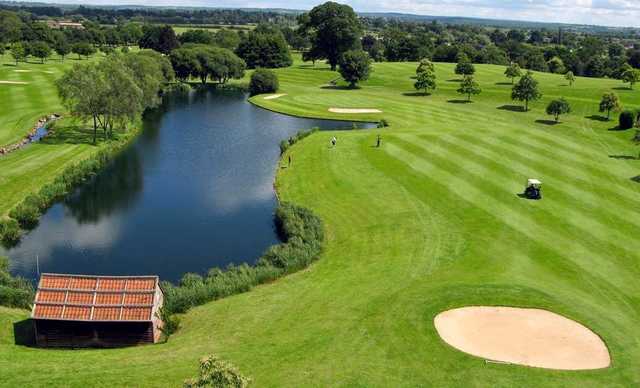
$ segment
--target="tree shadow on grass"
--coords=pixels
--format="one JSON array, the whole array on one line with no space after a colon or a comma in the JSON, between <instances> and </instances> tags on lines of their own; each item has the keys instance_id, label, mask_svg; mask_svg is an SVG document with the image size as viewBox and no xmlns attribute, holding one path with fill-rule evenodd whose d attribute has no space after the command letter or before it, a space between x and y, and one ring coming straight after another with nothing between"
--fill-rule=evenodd
<instances>
[{"instance_id":1,"label":"tree shadow on grass","mask_svg":"<svg viewBox=\"0 0 640 388\"><path fill-rule=\"evenodd\" d=\"M432 95L430 93L418 92L405 92L401 95L412 97L416 97L421 96L423 97Z\"/></svg>"},{"instance_id":2,"label":"tree shadow on grass","mask_svg":"<svg viewBox=\"0 0 640 388\"><path fill-rule=\"evenodd\" d=\"M617 125L611 128L608 128L608 131L625 131L622 129Z\"/></svg>"},{"instance_id":3,"label":"tree shadow on grass","mask_svg":"<svg viewBox=\"0 0 640 388\"><path fill-rule=\"evenodd\" d=\"M552 126L559 124L559 122L557 122L554 120L548 120L540 119L535 121L536 123L545 125Z\"/></svg>"},{"instance_id":4,"label":"tree shadow on grass","mask_svg":"<svg viewBox=\"0 0 640 388\"><path fill-rule=\"evenodd\" d=\"M448 103L457 104L468 104L473 102L469 100L459 99L450 99L452 100L447 100Z\"/></svg>"},{"instance_id":5,"label":"tree shadow on grass","mask_svg":"<svg viewBox=\"0 0 640 388\"><path fill-rule=\"evenodd\" d=\"M640 175L636 176L629 179L637 183L640 183Z\"/></svg>"},{"instance_id":6,"label":"tree shadow on grass","mask_svg":"<svg viewBox=\"0 0 640 388\"><path fill-rule=\"evenodd\" d=\"M68 125L54 128L52 134L43 138L39 143L46 145L73 144L84 144L93 145L93 128L77 125ZM104 142L105 138L104 131L98 128L96 139L98 143ZM118 139L119 134L115 129L111 139L114 140Z\"/></svg>"},{"instance_id":7,"label":"tree shadow on grass","mask_svg":"<svg viewBox=\"0 0 640 388\"><path fill-rule=\"evenodd\" d=\"M634 160L638 159L634 156L628 155L608 155L609 158L621 160Z\"/></svg>"},{"instance_id":8,"label":"tree shadow on grass","mask_svg":"<svg viewBox=\"0 0 640 388\"><path fill-rule=\"evenodd\" d=\"M357 90L361 88L357 86L355 87L351 87L347 85L324 85L319 88L331 90Z\"/></svg>"},{"instance_id":9,"label":"tree shadow on grass","mask_svg":"<svg viewBox=\"0 0 640 388\"><path fill-rule=\"evenodd\" d=\"M496 82L495 85L502 86L511 86L514 84L510 82Z\"/></svg>"},{"instance_id":10,"label":"tree shadow on grass","mask_svg":"<svg viewBox=\"0 0 640 388\"><path fill-rule=\"evenodd\" d=\"M446 82L459 82L457 83L464 81L461 79L448 79L450 80L446 80Z\"/></svg>"},{"instance_id":11,"label":"tree shadow on grass","mask_svg":"<svg viewBox=\"0 0 640 388\"><path fill-rule=\"evenodd\" d=\"M524 107L517 105L504 105L499 107L496 109L509 111L516 112L525 112Z\"/></svg>"},{"instance_id":12,"label":"tree shadow on grass","mask_svg":"<svg viewBox=\"0 0 640 388\"><path fill-rule=\"evenodd\" d=\"M633 89L629 87L625 86L620 86L618 87L614 87L611 89L616 90L632 91Z\"/></svg>"},{"instance_id":13,"label":"tree shadow on grass","mask_svg":"<svg viewBox=\"0 0 640 388\"><path fill-rule=\"evenodd\" d=\"M592 115L590 116L585 116L585 118L590 120L604 122L609 121L607 118L607 117L599 115Z\"/></svg>"}]
</instances>

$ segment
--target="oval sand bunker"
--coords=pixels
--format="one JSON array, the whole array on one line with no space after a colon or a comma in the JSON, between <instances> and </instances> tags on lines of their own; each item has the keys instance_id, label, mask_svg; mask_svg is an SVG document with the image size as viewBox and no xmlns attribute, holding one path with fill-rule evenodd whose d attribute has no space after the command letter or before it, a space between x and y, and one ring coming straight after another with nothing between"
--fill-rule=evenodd
<instances>
[{"instance_id":1,"label":"oval sand bunker","mask_svg":"<svg viewBox=\"0 0 640 388\"><path fill-rule=\"evenodd\" d=\"M485 307L480 306L459 308L443 312L435 316L434 323L437 331L443 340L457 349L475 356L491 360L542 368L565 370L582 370L606 368L610 365L610 356L607 348L601 338L588 328L572 320L546 310L503 307Z\"/></svg>"}]
</instances>

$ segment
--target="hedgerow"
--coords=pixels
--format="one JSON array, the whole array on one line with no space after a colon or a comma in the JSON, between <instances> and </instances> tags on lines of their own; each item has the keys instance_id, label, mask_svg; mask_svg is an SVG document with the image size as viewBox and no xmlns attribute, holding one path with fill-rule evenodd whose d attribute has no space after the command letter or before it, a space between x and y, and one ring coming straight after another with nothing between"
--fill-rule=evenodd
<instances>
[{"instance_id":1,"label":"hedgerow","mask_svg":"<svg viewBox=\"0 0 640 388\"><path fill-rule=\"evenodd\" d=\"M193 307L228 296L248 291L257 285L270 282L284 275L297 271L306 267L320 256L324 239L323 225L320 218L307 209L290 203L282 202L275 213L276 226L284 242L270 247L257 261L256 265L252 266L247 264L235 265L229 265L226 269L214 268L210 269L206 276L190 273L185 274L177 286L167 282L162 283L164 294L164 306L162 310L163 319L171 323L170 328L165 325L164 332L169 334L178 327L174 314L183 313Z\"/></svg>"},{"instance_id":2,"label":"hedgerow","mask_svg":"<svg viewBox=\"0 0 640 388\"><path fill-rule=\"evenodd\" d=\"M8 259L4 257L0 257L0 305L9 307L22 308L28 309L34 297L34 289L30 282L24 278L11 276L9 272L9 264Z\"/></svg>"},{"instance_id":3,"label":"hedgerow","mask_svg":"<svg viewBox=\"0 0 640 388\"><path fill-rule=\"evenodd\" d=\"M298 132L294 135L280 142L280 149L281 155L285 153L289 148L299 141L320 130L317 126L309 130L303 130Z\"/></svg>"}]
</instances>

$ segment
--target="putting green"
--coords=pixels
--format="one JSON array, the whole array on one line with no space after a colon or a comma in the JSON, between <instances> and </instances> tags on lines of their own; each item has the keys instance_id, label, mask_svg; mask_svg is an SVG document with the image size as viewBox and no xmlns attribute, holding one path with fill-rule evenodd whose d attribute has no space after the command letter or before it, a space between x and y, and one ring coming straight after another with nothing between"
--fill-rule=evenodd
<instances>
[{"instance_id":1,"label":"putting green","mask_svg":"<svg viewBox=\"0 0 640 388\"><path fill-rule=\"evenodd\" d=\"M640 239L640 185L631 179L640 174L630 131L610 131L616 124L604 121L597 112L600 94L623 85L618 81L579 78L572 88L559 75L537 74L544 97L528 113L519 112L509 97L511 86L499 66L477 66L477 79L484 92L471 103L461 103L453 64L437 64L438 90L428 98L414 92L411 79L417 63L376 63L371 79L358 89L320 87L338 76L324 67L296 63L293 68L278 70L283 98L266 100L256 95L252 101L260 106L294 115L366 121L388 120L392 127L379 130L316 133L291 148L295 163L289 168L279 170L276 184L281 198L313 209L325 221L327 244L321 259L309 269L247 293L197 307L182 317L182 328L167 344L128 349L80 351L37 350L13 345L12 323L28 316L26 312L0 308L0 368L4 384L15 386L60 385L175 386L196 373L198 358L213 352L233 363L258 386L491 386L626 387L640 385L640 346L640 283ZM433 320L442 311L469 305L503 305L546 309L580 322L600 335L610 349L611 367L588 371L561 371L488 363L452 348L439 338ZM574 111L555 126L544 112L545 102L563 95L572 105ZM543 201L529 201L518 197L529 177L543 180ZM377 107L383 114L338 114L327 111L332 107ZM626 105L638 100L638 92L616 90ZM333 135L340 139L336 148L326 146ZM382 138L381 148L375 148L378 133Z\"/></svg>"}]
</instances>

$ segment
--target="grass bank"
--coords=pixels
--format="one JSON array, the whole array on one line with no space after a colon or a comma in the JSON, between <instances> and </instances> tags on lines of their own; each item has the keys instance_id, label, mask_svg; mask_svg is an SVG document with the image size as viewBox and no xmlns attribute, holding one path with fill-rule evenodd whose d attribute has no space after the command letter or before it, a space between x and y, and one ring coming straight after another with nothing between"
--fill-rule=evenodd
<instances>
[{"instance_id":1,"label":"grass bank","mask_svg":"<svg viewBox=\"0 0 640 388\"><path fill-rule=\"evenodd\" d=\"M640 331L639 275L640 185L632 179L640 174L630 131L610 131L616 124L604 121L597 112L599 97L606 91L623 86L618 81L579 78L572 88L559 75L537 74L544 97L529 113L518 112L509 98L510 88L501 66L477 65L477 78L484 92L470 104L460 103L452 64L436 64L439 89L429 97L414 94L411 78L417 64L377 63L371 79L357 90L323 86L338 75L323 66L296 65L279 71L282 97L270 101L256 95L252 102L267 108L296 115L339 119L388 120L392 126L383 130L314 133L287 151L295 154L293 166L278 171L277 186L281 199L310 208L324 220L327 244L319 261L309 268L248 292L197 307L182 316L182 327L167 344L128 349L67 351L31 349L13 345L12 323L28 316L23 310L0 309L0 368L7 386L64 385L175 386L196 373L197 359L212 352L233 363L258 386L490 386L625 387L639 385ZM580 321L600 334L610 349L613 362L611 368L581 372L555 371L488 363L450 348L437 336L432 319L444 309L475 304L502 305L545 308ZM552 126L544 110L547 101L564 96L573 105L573 113ZM542 179L545 199L536 203L517 197L529 177ZM381 114L354 115L329 113L331 107L381 109ZM615 90L629 107L637 101L638 92ZM374 148L377 133L382 135L382 148ZM329 147L329 138L338 136L338 147Z\"/></svg>"}]
</instances>

